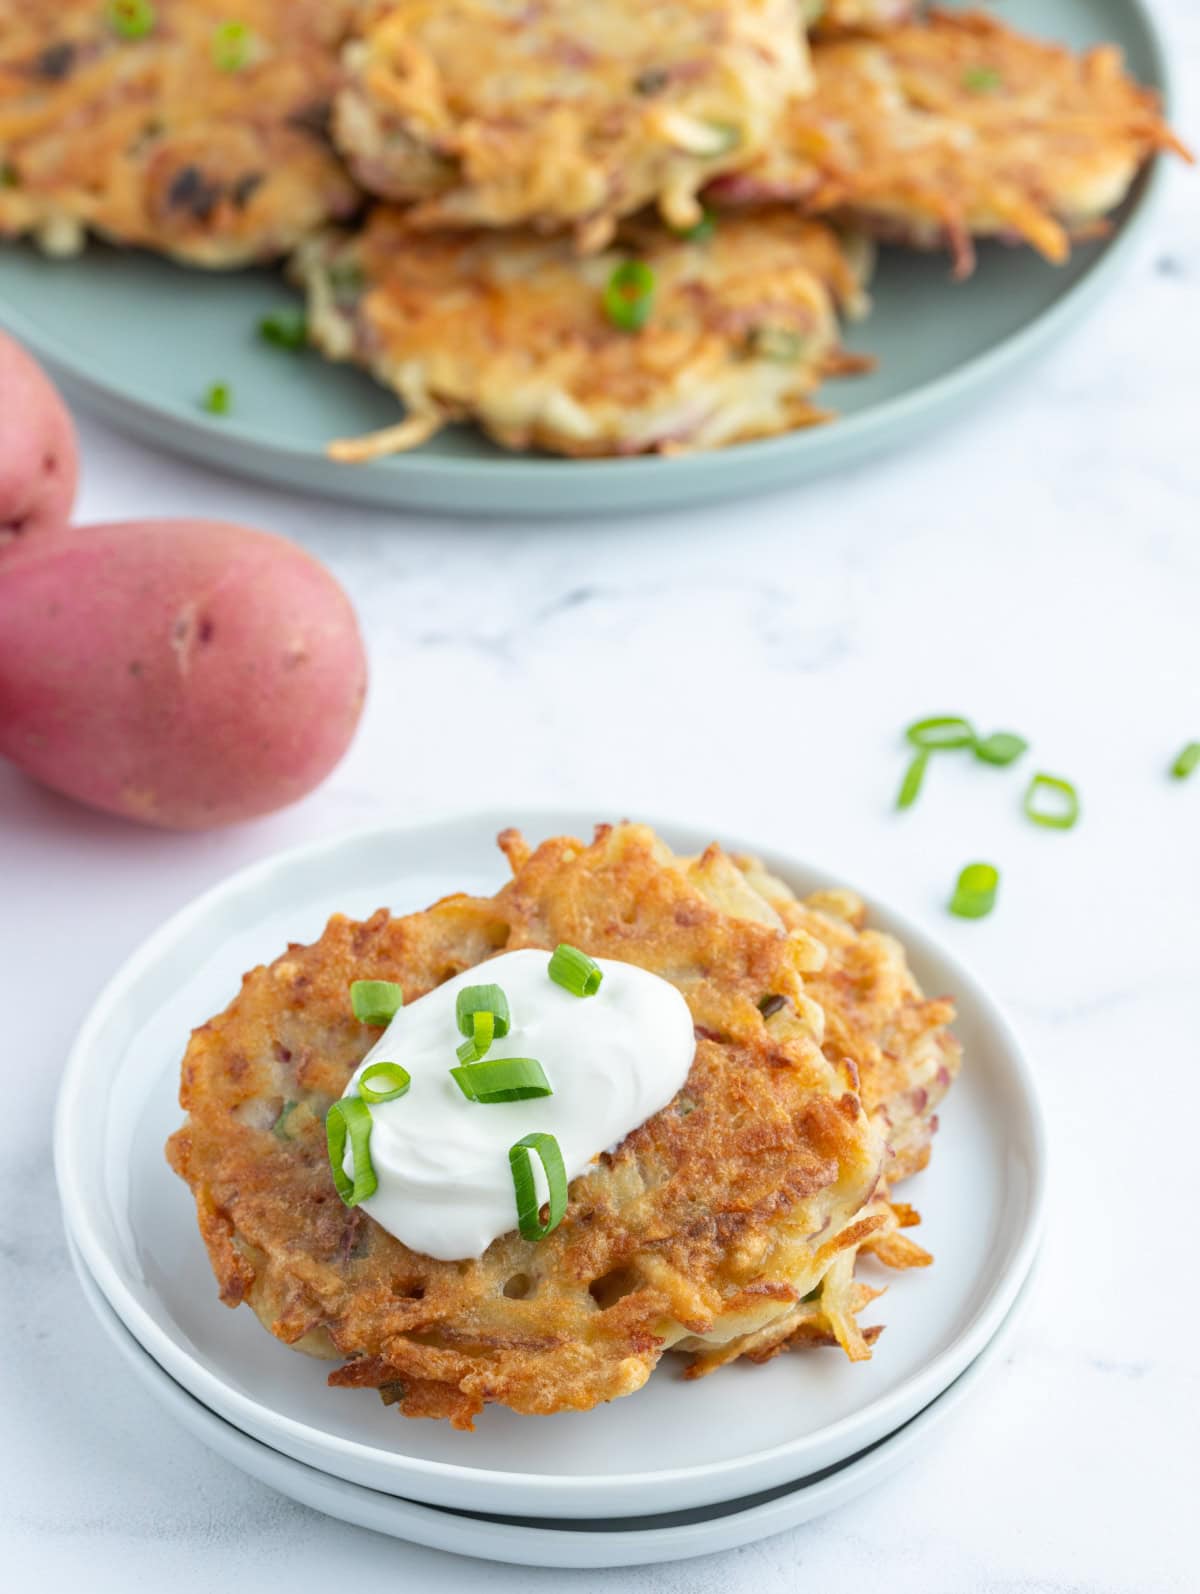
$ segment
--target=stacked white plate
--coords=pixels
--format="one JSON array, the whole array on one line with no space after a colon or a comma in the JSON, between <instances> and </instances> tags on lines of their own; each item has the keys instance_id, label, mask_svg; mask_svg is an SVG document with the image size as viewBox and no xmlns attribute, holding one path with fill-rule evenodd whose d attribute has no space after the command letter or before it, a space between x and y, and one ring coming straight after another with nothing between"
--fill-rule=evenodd
<instances>
[{"instance_id":1,"label":"stacked white plate","mask_svg":"<svg viewBox=\"0 0 1200 1594\"><path fill-rule=\"evenodd\" d=\"M961 1405L1010 1332L1025 1297L1040 1235L1045 1193L1045 1134L1031 1070L1008 1024L972 975L916 928L872 901L872 921L902 937L923 987L956 996L966 1064L946 1104L931 1166L903 1189L925 1218L920 1238L936 1255L933 1268L880 1278L890 1289L865 1318L888 1324L872 1362L853 1366L834 1350L787 1355L759 1368L738 1363L698 1383L684 1383L670 1357L638 1395L588 1413L533 1419L489 1408L473 1435L401 1418L370 1393L328 1389L323 1365L285 1349L249 1313L220 1306L186 1189L166 1167L162 1144L178 1122L178 1063L190 1029L229 1002L245 969L272 958L291 940L315 939L330 912L412 911L453 890L492 893L506 876L493 837L506 824L519 824L532 841L557 832L589 835L594 816L536 811L366 832L283 855L239 874L173 918L138 951L106 989L80 1033L63 1080L56 1130L56 1167L72 1251L87 1298L134 1372L194 1434L241 1468L311 1507L401 1538L467 1555L545 1566L615 1566L709 1553L776 1533L846 1502L901 1465ZM815 868L768 852L766 864L802 894L834 883ZM711 835L661 822L655 827L678 851L699 851ZM720 837L739 851L762 851L749 842Z\"/></svg>"}]
</instances>

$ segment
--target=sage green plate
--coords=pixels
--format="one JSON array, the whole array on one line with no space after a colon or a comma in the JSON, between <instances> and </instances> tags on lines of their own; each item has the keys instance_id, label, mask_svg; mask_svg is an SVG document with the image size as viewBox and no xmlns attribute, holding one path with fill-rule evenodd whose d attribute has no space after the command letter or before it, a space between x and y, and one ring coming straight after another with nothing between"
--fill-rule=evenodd
<instances>
[{"instance_id":1,"label":"sage green plate","mask_svg":"<svg viewBox=\"0 0 1200 1594\"><path fill-rule=\"evenodd\" d=\"M708 454L592 461L506 455L469 428L452 428L413 453L363 466L337 465L323 454L328 439L374 430L398 419L397 402L363 374L267 346L255 332L260 315L292 297L281 276L266 271L224 275L185 270L148 256L93 246L73 262L49 262L25 244L0 248L0 320L48 364L67 389L116 425L152 443L224 468L301 489L400 508L441 510L492 516L630 511L740 495L839 469L912 440L953 415L1079 320L1111 285L1149 215L1161 175L1159 162L1139 181L1108 240L1078 247L1066 268L1051 267L1027 250L986 245L973 278L955 285L946 258L883 250L870 319L849 332L850 347L878 357L873 375L831 383L821 396L843 416L832 425ZM1006 0L999 14L1012 25L1077 47L1108 40L1122 47L1134 76L1169 97L1166 53L1144 0ZM234 405L228 418L211 418L200 409L199 399L215 380L231 384Z\"/></svg>"}]
</instances>

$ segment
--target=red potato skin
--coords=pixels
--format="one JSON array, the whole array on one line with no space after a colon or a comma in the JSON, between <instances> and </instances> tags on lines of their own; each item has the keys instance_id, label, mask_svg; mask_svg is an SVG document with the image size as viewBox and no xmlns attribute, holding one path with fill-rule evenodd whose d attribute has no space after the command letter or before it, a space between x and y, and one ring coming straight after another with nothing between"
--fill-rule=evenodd
<instances>
[{"instance_id":1,"label":"red potato skin","mask_svg":"<svg viewBox=\"0 0 1200 1594\"><path fill-rule=\"evenodd\" d=\"M0 571L0 753L48 786L94 807L166 829L197 830L238 822L292 803L311 791L341 759L357 726L366 690L366 659L354 613L343 590L324 567L282 537L219 522L177 520L101 525L66 531Z\"/></svg>"},{"instance_id":2,"label":"red potato skin","mask_svg":"<svg viewBox=\"0 0 1200 1594\"><path fill-rule=\"evenodd\" d=\"M69 525L78 482L78 454L74 424L56 389L35 361L11 338L0 331L0 563Z\"/></svg>"}]
</instances>

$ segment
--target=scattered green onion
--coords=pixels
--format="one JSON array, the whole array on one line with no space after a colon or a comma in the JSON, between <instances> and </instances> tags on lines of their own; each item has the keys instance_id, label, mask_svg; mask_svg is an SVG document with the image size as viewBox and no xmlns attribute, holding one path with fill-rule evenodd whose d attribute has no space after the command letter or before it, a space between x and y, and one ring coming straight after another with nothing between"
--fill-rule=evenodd
<instances>
[{"instance_id":1,"label":"scattered green onion","mask_svg":"<svg viewBox=\"0 0 1200 1594\"><path fill-rule=\"evenodd\" d=\"M563 943L558 945L550 959L548 970L550 979L577 997L589 997L597 994L603 979L603 972L593 959L569 944Z\"/></svg>"},{"instance_id":2,"label":"scattered green onion","mask_svg":"<svg viewBox=\"0 0 1200 1594\"><path fill-rule=\"evenodd\" d=\"M370 980L355 980L350 987L350 996L353 1015L361 1022L374 1027L386 1028L403 1005L403 992L400 985L390 981Z\"/></svg>"},{"instance_id":3,"label":"scattered green onion","mask_svg":"<svg viewBox=\"0 0 1200 1594\"><path fill-rule=\"evenodd\" d=\"M751 331L747 345L750 353L756 357L775 363L794 363L801 359L810 341L806 336L791 328L767 325L761 325Z\"/></svg>"},{"instance_id":4,"label":"scattered green onion","mask_svg":"<svg viewBox=\"0 0 1200 1594\"><path fill-rule=\"evenodd\" d=\"M338 1195L346 1206L355 1207L375 1193L378 1183L370 1157L371 1115L367 1104L358 1097L345 1097L333 1103L326 1117L327 1146L332 1176ZM347 1177L343 1165L348 1137L352 1148L354 1175L353 1180Z\"/></svg>"},{"instance_id":5,"label":"scattered green onion","mask_svg":"<svg viewBox=\"0 0 1200 1594\"><path fill-rule=\"evenodd\" d=\"M109 0L106 14L109 27L122 38L133 40L143 38L153 31L156 23L156 12L151 0Z\"/></svg>"},{"instance_id":6,"label":"scattered green onion","mask_svg":"<svg viewBox=\"0 0 1200 1594\"><path fill-rule=\"evenodd\" d=\"M226 21L217 26L212 35L211 52L214 67L225 72L236 72L246 65L250 58L254 41L252 30L242 21Z\"/></svg>"},{"instance_id":7,"label":"scattered green onion","mask_svg":"<svg viewBox=\"0 0 1200 1594\"><path fill-rule=\"evenodd\" d=\"M700 220L691 226L678 232L677 236L683 241L694 243L706 241L712 237L716 230L716 216L708 207L703 207L703 214Z\"/></svg>"},{"instance_id":8,"label":"scattered green onion","mask_svg":"<svg viewBox=\"0 0 1200 1594\"><path fill-rule=\"evenodd\" d=\"M1037 773L1032 778L1023 799L1023 811L1029 819L1044 827L1069 831L1077 823L1081 812L1081 803L1075 787L1068 781L1042 773ZM1039 797L1048 797L1051 807L1039 806Z\"/></svg>"},{"instance_id":9,"label":"scattered green onion","mask_svg":"<svg viewBox=\"0 0 1200 1594\"><path fill-rule=\"evenodd\" d=\"M1017 761L1029 747L1027 741L1014 733L998 732L976 741L974 747L975 756L983 761L996 766L1005 767Z\"/></svg>"},{"instance_id":10,"label":"scattered green onion","mask_svg":"<svg viewBox=\"0 0 1200 1594\"><path fill-rule=\"evenodd\" d=\"M915 722L906 728L905 736L911 745L922 750L949 750L975 746L976 740L974 730L968 721L958 716L937 716Z\"/></svg>"},{"instance_id":11,"label":"scattered green onion","mask_svg":"<svg viewBox=\"0 0 1200 1594\"><path fill-rule=\"evenodd\" d=\"M303 309L287 307L276 310L263 317L259 323L259 333L263 340L277 347L296 352L306 347L308 339L308 319Z\"/></svg>"},{"instance_id":12,"label":"scattered green onion","mask_svg":"<svg viewBox=\"0 0 1200 1594\"><path fill-rule=\"evenodd\" d=\"M1171 768L1171 774L1175 779L1182 780L1188 778L1200 765L1200 742L1194 741L1186 745L1180 753Z\"/></svg>"},{"instance_id":13,"label":"scattered green onion","mask_svg":"<svg viewBox=\"0 0 1200 1594\"><path fill-rule=\"evenodd\" d=\"M603 299L604 312L612 324L623 331L634 332L641 330L647 323L653 310L656 282L655 272L643 262L629 259L615 268L604 290Z\"/></svg>"},{"instance_id":14,"label":"scattered green onion","mask_svg":"<svg viewBox=\"0 0 1200 1594\"><path fill-rule=\"evenodd\" d=\"M208 390L202 402L202 407L208 412L214 415L223 416L230 414L232 406L232 392L230 386L225 383L214 383Z\"/></svg>"},{"instance_id":15,"label":"scattered green onion","mask_svg":"<svg viewBox=\"0 0 1200 1594\"><path fill-rule=\"evenodd\" d=\"M490 1012L493 1018L495 1038L502 1038L510 1032L510 1011L505 993L497 984L467 986L458 992L456 1003L456 1018L459 1032L474 1040L474 1015L479 1012Z\"/></svg>"},{"instance_id":16,"label":"scattered green onion","mask_svg":"<svg viewBox=\"0 0 1200 1594\"><path fill-rule=\"evenodd\" d=\"M527 1240L536 1241L546 1236L561 1222L566 1210L568 1194L567 1178L560 1148L554 1135L538 1132L525 1136L510 1148L509 1157L515 1193L519 1232ZM546 1223L542 1223L532 1160L534 1152L538 1156L545 1174L549 1192L549 1209Z\"/></svg>"},{"instance_id":17,"label":"scattered green onion","mask_svg":"<svg viewBox=\"0 0 1200 1594\"><path fill-rule=\"evenodd\" d=\"M272 1126L272 1133L281 1140L286 1140L291 1138L286 1126L288 1118L298 1104L295 1100L286 1100Z\"/></svg>"},{"instance_id":18,"label":"scattered green onion","mask_svg":"<svg viewBox=\"0 0 1200 1594\"><path fill-rule=\"evenodd\" d=\"M950 912L960 917L974 919L986 917L994 908L999 881L999 873L991 864L975 863L967 866L960 873L949 906Z\"/></svg>"},{"instance_id":19,"label":"scattered green onion","mask_svg":"<svg viewBox=\"0 0 1200 1594\"><path fill-rule=\"evenodd\" d=\"M970 93L977 94L994 92L1003 86L1003 76L999 70L992 67L981 66L966 69L962 75L962 86Z\"/></svg>"},{"instance_id":20,"label":"scattered green onion","mask_svg":"<svg viewBox=\"0 0 1200 1594\"><path fill-rule=\"evenodd\" d=\"M915 802L921 789L930 754L927 748L917 752L907 768L897 795L896 806L897 810L906 810Z\"/></svg>"},{"instance_id":21,"label":"scattered green onion","mask_svg":"<svg viewBox=\"0 0 1200 1594\"><path fill-rule=\"evenodd\" d=\"M491 1045L495 1036L495 1014L489 1010L478 1010L471 1015L473 1032L461 1045L456 1048L456 1053L461 1063L468 1064L476 1061L485 1056Z\"/></svg>"},{"instance_id":22,"label":"scattered green onion","mask_svg":"<svg viewBox=\"0 0 1200 1594\"><path fill-rule=\"evenodd\" d=\"M390 1061L379 1061L367 1067L359 1077L358 1088L362 1099L371 1105L392 1101L406 1094L411 1084L411 1076L402 1066ZM377 1088L373 1082L379 1082L385 1088Z\"/></svg>"},{"instance_id":23,"label":"scattered green onion","mask_svg":"<svg viewBox=\"0 0 1200 1594\"><path fill-rule=\"evenodd\" d=\"M554 1093L539 1061L531 1058L493 1058L482 1062L457 1067L450 1070L464 1096L471 1101L488 1104L525 1100L550 1096Z\"/></svg>"}]
</instances>

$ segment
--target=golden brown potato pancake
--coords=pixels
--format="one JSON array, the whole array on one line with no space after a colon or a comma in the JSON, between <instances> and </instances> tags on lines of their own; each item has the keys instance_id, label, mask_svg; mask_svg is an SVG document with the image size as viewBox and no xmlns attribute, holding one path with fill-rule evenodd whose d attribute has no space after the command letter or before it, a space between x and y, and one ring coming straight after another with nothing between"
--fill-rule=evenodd
<instances>
[{"instance_id":1,"label":"golden brown potato pancake","mask_svg":"<svg viewBox=\"0 0 1200 1594\"><path fill-rule=\"evenodd\" d=\"M1103 46L1080 53L1022 35L985 14L932 11L927 19L867 37L830 38L813 47L816 94L788 107L771 153L744 172L720 180L710 192L721 204L798 202L807 212L842 218L884 237L919 248L950 247L960 276L972 268L974 235L1024 240L1054 263L1066 259L1072 237L1094 233L1124 198L1142 164L1160 149L1182 150L1163 121L1157 97L1128 78L1116 47Z\"/></svg>"},{"instance_id":2,"label":"golden brown potato pancake","mask_svg":"<svg viewBox=\"0 0 1200 1594\"><path fill-rule=\"evenodd\" d=\"M340 44L357 0L189 0L156 0L144 15L148 30L130 38L121 31L123 15L137 34L138 7L114 8L99 0L0 0L0 235L31 233L52 253L73 253L88 231L207 267L231 267L282 256L319 225L351 214L358 202L355 189L328 142L327 123L337 76Z\"/></svg>"},{"instance_id":3,"label":"golden brown potato pancake","mask_svg":"<svg viewBox=\"0 0 1200 1594\"><path fill-rule=\"evenodd\" d=\"M877 1186L882 1145L853 1087L853 1060L822 1051L824 1016L803 983L826 955L810 933L727 913L711 899L701 868L673 856L645 826L600 826L592 844L560 837L531 852L515 832L501 837L515 876L493 899L450 898L399 920L382 910L363 924L334 916L321 939L250 972L228 1009L195 1031L183 1062L181 1096L188 1120L169 1142L169 1161L194 1191L201 1231L226 1304L249 1303L272 1333L290 1345L342 1360L330 1383L377 1389L407 1415L445 1417L463 1428L491 1401L531 1414L586 1408L639 1388L672 1344L715 1346L752 1335L792 1310L838 1258L884 1227L881 1213L861 1215ZM672 981L690 1004L697 1038L696 1059L682 1093L572 1183L565 1220L541 1243L502 1236L477 1260L442 1262L411 1252L358 1209L346 1210L332 1188L322 1117L378 1035L352 1019L348 985L358 977L399 981L410 1000L504 948L552 947L563 939L598 956L632 961ZM759 1006L768 995L785 999L767 1020Z\"/></svg>"},{"instance_id":4,"label":"golden brown potato pancake","mask_svg":"<svg viewBox=\"0 0 1200 1594\"><path fill-rule=\"evenodd\" d=\"M314 241L299 257L296 271L308 288L310 334L327 357L359 363L403 399L409 418L395 429L330 448L337 459L362 460L416 445L449 422L473 419L502 446L585 456L712 448L810 425L828 418L811 400L824 377L864 366L840 351L838 312L862 313L869 252L844 243L829 229L785 212L724 219L712 236L691 243L654 224L628 224L612 249L581 259L566 238L548 239L529 233L413 233L397 209L375 209L360 233ZM654 274L653 309L638 332L615 326L604 309L605 290L619 264L634 259Z\"/></svg>"},{"instance_id":5,"label":"golden brown potato pancake","mask_svg":"<svg viewBox=\"0 0 1200 1594\"><path fill-rule=\"evenodd\" d=\"M532 8L520 0L372 0L346 53L347 82L337 101L335 136L363 187L388 199L416 203L416 226L571 228L591 248L608 242L615 219L656 203L670 226L686 229L701 219L696 193L714 174L739 168L765 148L785 99L808 86L807 59L797 0L543 0Z\"/></svg>"}]
</instances>

